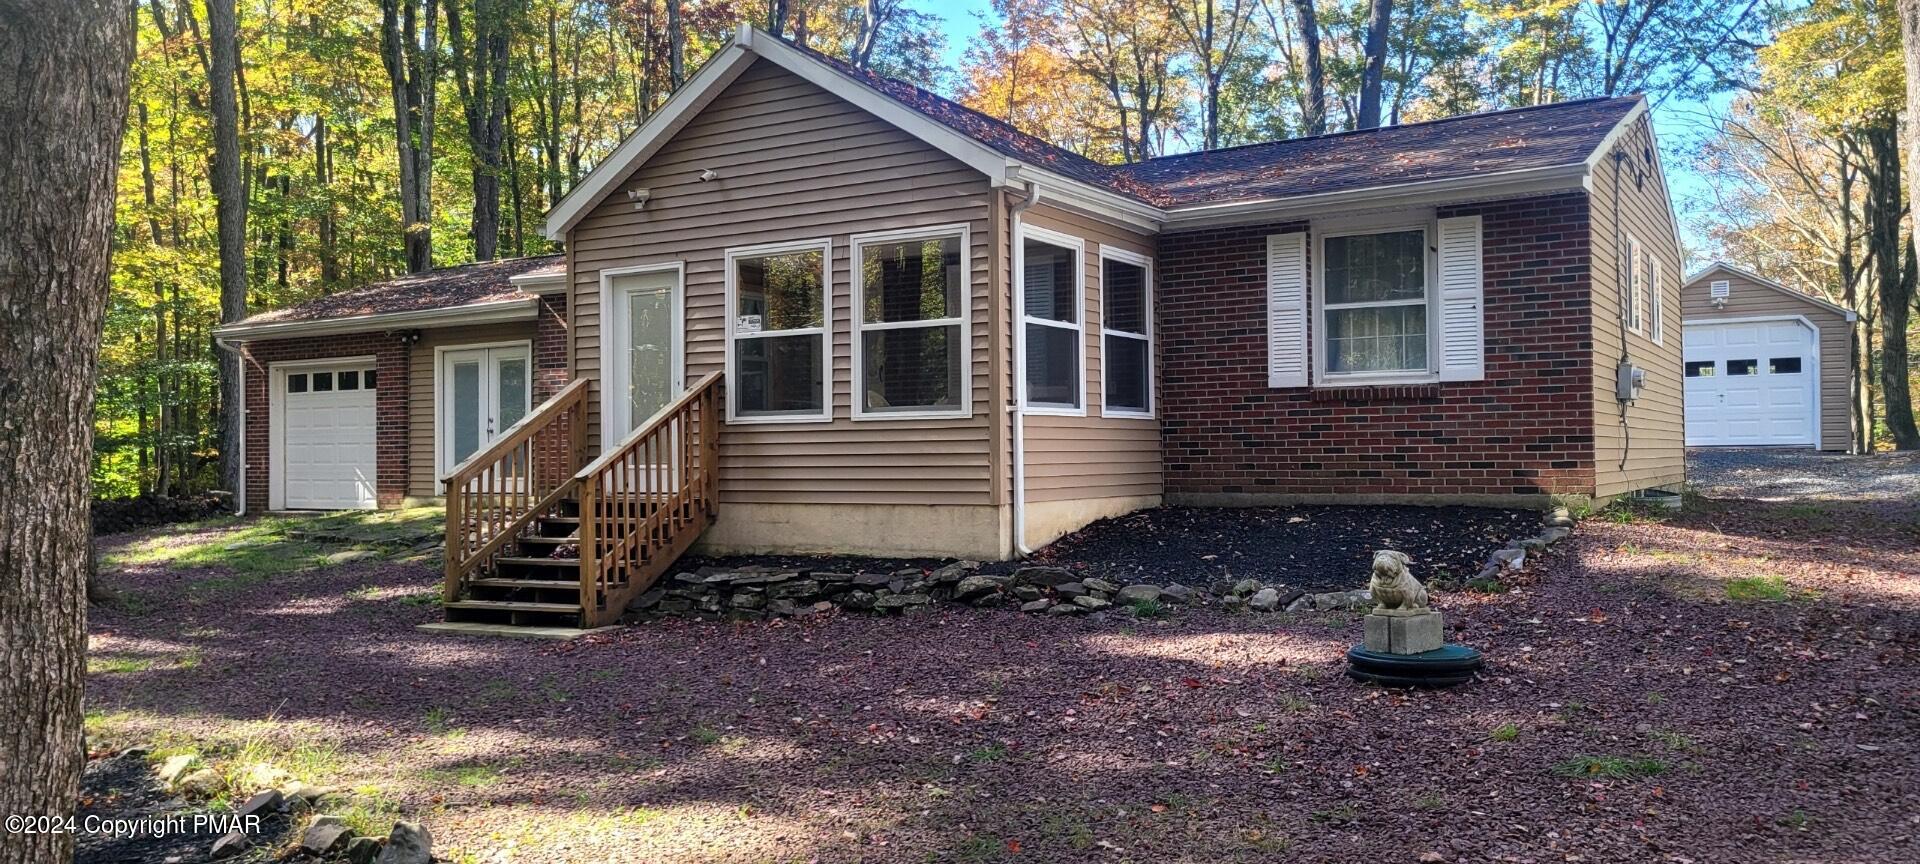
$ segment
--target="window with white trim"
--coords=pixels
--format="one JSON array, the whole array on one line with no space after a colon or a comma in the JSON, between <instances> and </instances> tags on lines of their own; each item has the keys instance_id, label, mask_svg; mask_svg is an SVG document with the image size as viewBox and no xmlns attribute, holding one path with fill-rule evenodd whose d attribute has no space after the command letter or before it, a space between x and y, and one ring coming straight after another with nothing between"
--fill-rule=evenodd
<instances>
[{"instance_id":1,"label":"window with white trim","mask_svg":"<svg viewBox=\"0 0 1920 864\"><path fill-rule=\"evenodd\" d=\"M970 343L968 338L967 233L964 226L906 234L898 233L853 237L853 257L858 263L855 328L856 417L905 416L964 416L969 409L968 379Z\"/></svg>"},{"instance_id":2,"label":"window with white trim","mask_svg":"<svg viewBox=\"0 0 1920 864\"><path fill-rule=\"evenodd\" d=\"M1025 227L1021 246L1022 262L1019 270L1024 342L1024 396L1027 407L1068 412L1084 411L1082 361L1084 338L1081 259L1083 247L1062 236Z\"/></svg>"},{"instance_id":3,"label":"window with white trim","mask_svg":"<svg viewBox=\"0 0 1920 864\"><path fill-rule=\"evenodd\" d=\"M831 417L828 386L829 353L828 349L830 241L821 240L727 251L730 419L752 421L826 420Z\"/></svg>"},{"instance_id":4,"label":"window with white trim","mask_svg":"<svg viewBox=\"0 0 1920 864\"><path fill-rule=\"evenodd\" d=\"M1662 344L1664 340L1664 324L1663 320L1664 292L1661 263L1659 259L1649 253L1648 258L1649 271L1650 317L1650 336L1655 343Z\"/></svg>"},{"instance_id":5,"label":"window with white trim","mask_svg":"<svg viewBox=\"0 0 1920 864\"><path fill-rule=\"evenodd\" d=\"M1431 284L1428 254L1430 243L1425 225L1365 233L1329 234L1322 239L1323 281L1318 331L1324 335L1320 370L1326 378L1426 374L1429 370Z\"/></svg>"},{"instance_id":6,"label":"window with white trim","mask_svg":"<svg viewBox=\"0 0 1920 864\"><path fill-rule=\"evenodd\" d=\"M1645 333L1646 280L1643 274L1645 258L1638 239L1627 234L1624 245L1624 261L1623 274L1625 295L1622 312L1623 325L1629 330L1636 333Z\"/></svg>"},{"instance_id":7,"label":"window with white trim","mask_svg":"<svg viewBox=\"0 0 1920 864\"><path fill-rule=\"evenodd\" d=\"M1130 416L1151 417L1153 410L1152 376L1153 361L1150 265L1147 259L1102 247L1101 253L1101 276L1103 413L1108 416Z\"/></svg>"}]
</instances>

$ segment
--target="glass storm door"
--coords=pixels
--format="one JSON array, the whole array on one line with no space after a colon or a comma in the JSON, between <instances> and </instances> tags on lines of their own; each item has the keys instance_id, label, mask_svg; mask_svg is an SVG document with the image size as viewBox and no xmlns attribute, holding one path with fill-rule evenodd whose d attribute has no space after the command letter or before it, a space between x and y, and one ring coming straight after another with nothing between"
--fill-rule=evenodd
<instances>
[{"instance_id":1,"label":"glass storm door","mask_svg":"<svg viewBox=\"0 0 1920 864\"><path fill-rule=\"evenodd\" d=\"M614 404L608 406L606 437L610 443L624 438L680 393L677 332L679 273L672 269L615 276L611 280L611 317L615 323L609 359L609 386Z\"/></svg>"},{"instance_id":2,"label":"glass storm door","mask_svg":"<svg viewBox=\"0 0 1920 864\"><path fill-rule=\"evenodd\" d=\"M526 415L530 409L530 361L528 348L522 346L450 350L443 353L441 374L443 383L443 474L465 461Z\"/></svg>"}]
</instances>

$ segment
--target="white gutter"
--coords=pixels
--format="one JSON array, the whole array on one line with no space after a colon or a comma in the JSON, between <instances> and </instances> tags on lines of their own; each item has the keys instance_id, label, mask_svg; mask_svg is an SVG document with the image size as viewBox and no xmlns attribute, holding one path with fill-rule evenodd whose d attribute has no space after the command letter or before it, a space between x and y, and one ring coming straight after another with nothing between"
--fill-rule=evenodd
<instances>
[{"instance_id":1,"label":"white gutter","mask_svg":"<svg viewBox=\"0 0 1920 864\"><path fill-rule=\"evenodd\" d=\"M527 297L437 309L371 314L314 320L249 324L242 322L217 328L213 333L218 337L235 341L251 341L413 327L477 324L535 319L538 314L539 298Z\"/></svg>"},{"instance_id":2,"label":"white gutter","mask_svg":"<svg viewBox=\"0 0 1920 864\"><path fill-rule=\"evenodd\" d=\"M246 366L246 356L234 342L228 338L216 336L214 340L217 347L233 354L238 371L241 402L239 407L241 426L238 451L235 457L239 465L237 489L233 490L235 502L235 516L246 516L247 475L248 471L246 443L249 417L247 403ZM234 406L226 406L229 411L234 410Z\"/></svg>"},{"instance_id":3,"label":"white gutter","mask_svg":"<svg viewBox=\"0 0 1920 864\"><path fill-rule=\"evenodd\" d=\"M568 274L564 270L558 273L526 274L509 277L510 284L529 293L540 294L548 294L564 291L567 285Z\"/></svg>"},{"instance_id":4,"label":"white gutter","mask_svg":"<svg viewBox=\"0 0 1920 864\"><path fill-rule=\"evenodd\" d=\"M1011 456L1012 490L1011 511L1014 552L1023 557L1033 552L1025 543L1024 409L1026 386L1023 373L1015 382L1014 399L1010 411L1012 423ZM1010 289L1014 288L1014 283L1022 279L1023 256L1020 232L1023 214L1041 200L1041 187L1036 183L1027 181L1027 198L1009 208L1010 266ZM1025 345L1024 290L1010 290L1014 300L1014 368L1024 370Z\"/></svg>"}]
</instances>

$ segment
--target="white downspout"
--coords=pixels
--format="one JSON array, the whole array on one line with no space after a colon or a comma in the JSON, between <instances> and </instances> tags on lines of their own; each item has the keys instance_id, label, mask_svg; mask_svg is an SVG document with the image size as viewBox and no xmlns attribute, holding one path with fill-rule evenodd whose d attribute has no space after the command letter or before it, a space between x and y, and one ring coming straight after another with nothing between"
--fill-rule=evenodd
<instances>
[{"instance_id":1,"label":"white downspout","mask_svg":"<svg viewBox=\"0 0 1920 864\"><path fill-rule=\"evenodd\" d=\"M1037 183L1027 182L1027 197L1010 208L1011 264L1012 270L1010 283L1013 287L1014 371L1019 372L1014 381L1014 400L1010 409L1012 424L1011 449L1013 546L1017 554L1023 557L1033 552L1025 543L1024 409L1026 386L1024 378L1025 338L1024 311L1024 253L1020 230L1024 213L1041 200L1041 188Z\"/></svg>"},{"instance_id":2,"label":"white downspout","mask_svg":"<svg viewBox=\"0 0 1920 864\"><path fill-rule=\"evenodd\" d=\"M239 376L239 390L241 394L241 404L239 408L243 433L239 437L239 447L236 456L239 467L237 488L234 492L235 500L235 515L246 516L247 498L247 461L246 442L248 435L248 420L246 373L246 356L232 341L223 337L215 337L215 346L234 355ZM229 410L234 410L234 406L227 406Z\"/></svg>"}]
</instances>

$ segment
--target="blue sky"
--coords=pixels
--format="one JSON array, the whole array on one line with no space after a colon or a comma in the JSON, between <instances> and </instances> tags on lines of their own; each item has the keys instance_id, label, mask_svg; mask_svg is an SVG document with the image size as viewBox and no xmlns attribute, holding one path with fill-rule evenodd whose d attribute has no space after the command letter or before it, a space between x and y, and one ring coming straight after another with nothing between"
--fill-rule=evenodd
<instances>
[{"instance_id":1,"label":"blue sky","mask_svg":"<svg viewBox=\"0 0 1920 864\"><path fill-rule=\"evenodd\" d=\"M1679 211L1683 243L1690 249L1700 249L1702 238L1694 228L1698 214L1689 214L1688 204L1705 192L1705 180L1693 169L1690 154L1697 151L1701 114L1709 108L1724 109L1728 100L1722 97L1703 102L1672 99L1654 109L1655 131L1664 152L1662 162L1675 206ZM989 0L932 0L932 13L942 19L948 42L947 63L952 68L959 69L965 51L981 27L981 17L991 11Z\"/></svg>"}]
</instances>

